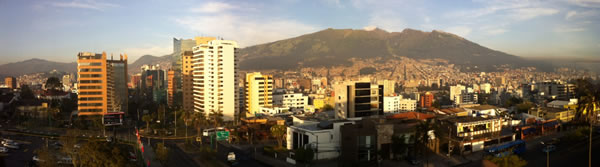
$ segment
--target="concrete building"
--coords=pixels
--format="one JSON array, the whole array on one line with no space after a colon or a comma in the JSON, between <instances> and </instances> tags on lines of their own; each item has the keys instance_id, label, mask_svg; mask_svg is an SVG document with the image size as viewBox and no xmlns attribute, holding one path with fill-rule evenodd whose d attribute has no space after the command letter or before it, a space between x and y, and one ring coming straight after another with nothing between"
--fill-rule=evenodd
<instances>
[{"instance_id":1,"label":"concrete building","mask_svg":"<svg viewBox=\"0 0 600 167\"><path fill-rule=\"evenodd\" d=\"M246 110L245 117L252 117L259 113L262 107L271 107L273 99L273 79L272 75L264 75L258 72L253 73L247 73L245 80L245 97L246 101L245 103L246 107L245 112Z\"/></svg>"},{"instance_id":2,"label":"concrete building","mask_svg":"<svg viewBox=\"0 0 600 167\"><path fill-rule=\"evenodd\" d=\"M372 84L369 82L365 82L347 81L341 83L335 84L334 88L335 92L335 113L336 119L341 119L359 117L366 117L374 115L383 115L384 103L383 105L384 97L383 95L384 91L384 85Z\"/></svg>"},{"instance_id":3,"label":"concrete building","mask_svg":"<svg viewBox=\"0 0 600 167\"><path fill-rule=\"evenodd\" d=\"M432 107L434 99L434 97L433 93L429 92L427 92L423 94L420 96L419 104L419 107L423 108L427 108Z\"/></svg>"},{"instance_id":4,"label":"concrete building","mask_svg":"<svg viewBox=\"0 0 600 167\"><path fill-rule=\"evenodd\" d=\"M178 85L175 77L176 73L175 70L171 69L170 68L167 72L167 104L172 107L174 104L175 95L177 88Z\"/></svg>"},{"instance_id":5,"label":"concrete building","mask_svg":"<svg viewBox=\"0 0 600 167\"><path fill-rule=\"evenodd\" d=\"M284 94L277 94L273 95L273 104L278 105L289 108L293 111L295 110L299 110L304 111L304 110L308 105L308 96L306 96L301 93L286 93Z\"/></svg>"},{"instance_id":6,"label":"concrete building","mask_svg":"<svg viewBox=\"0 0 600 167\"><path fill-rule=\"evenodd\" d=\"M4 82L6 86L10 89L16 89L17 87L17 81L15 77L5 77L5 78Z\"/></svg>"},{"instance_id":7,"label":"concrete building","mask_svg":"<svg viewBox=\"0 0 600 167\"><path fill-rule=\"evenodd\" d=\"M400 96L385 96L383 101L384 103L384 113L394 113L410 111L415 111L416 109L417 104L416 100L405 98L399 95Z\"/></svg>"},{"instance_id":8,"label":"concrete building","mask_svg":"<svg viewBox=\"0 0 600 167\"><path fill-rule=\"evenodd\" d=\"M350 124L354 124L354 121L344 120L335 121L301 120L297 120L301 118L293 117L295 123L291 126L287 127L286 140L288 150L294 150L300 148L307 148L315 150L313 160L333 159L338 157L340 155L341 133L340 129L342 125Z\"/></svg>"},{"instance_id":9,"label":"concrete building","mask_svg":"<svg viewBox=\"0 0 600 167\"><path fill-rule=\"evenodd\" d=\"M503 119L499 117L486 117L461 116L459 117L449 117L441 119L441 127L448 127L448 129L442 128L446 132L440 136L445 139L446 142L450 142L450 147L452 153L459 153L461 154L475 152L483 150L487 146L512 141L513 141L517 138L510 128L502 128Z\"/></svg>"},{"instance_id":10,"label":"concrete building","mask_svg":"<svg viewBox=\"0 0 600 167\"><path fill-rule=\"evenodd\" d=\"M78 98L78 115L104 115L108 113L122 112L127 110L127 75L127 55L121 56L121 60L106 60L106 53L98 54L86 52L81 52L77 55L78 71L77 89L79 94Z\"/></svg>"},{"instance_id":11,"label":"concrete building","mask_svg":"<svg viewBox=\"0 0 600 167\"><path fill-rule=\"evenodd\" d=\"M182 65L181 69L182 75L182 97L183 107L185 111L190 111L188 112L194 111L194 106L193 85L193 52L191 51L186 51L181 53L182 55Z\"/></svg>"},{"instance_id":12,"label":"concrete building","mask_svg":"<svg viewBox=\"0 0 600 167\"><path fill-rule=\"evenodd\" d=\"M238 47L236 41L226 40L211 40L212 38L208 38L204 41L196 40L197 44L193 49L193 80L194 112L200 112L207 113L222 111L224 120L229 121L233 120L239 114L238 87L237 73L238 69L238 59L236 55Z\"/></svg>"}]
</instances>

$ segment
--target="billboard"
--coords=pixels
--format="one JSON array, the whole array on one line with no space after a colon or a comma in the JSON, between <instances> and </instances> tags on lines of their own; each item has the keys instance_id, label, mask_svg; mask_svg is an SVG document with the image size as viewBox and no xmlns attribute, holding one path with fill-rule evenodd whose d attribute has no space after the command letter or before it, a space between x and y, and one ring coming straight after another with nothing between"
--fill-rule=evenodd
<instances>
[{"instance_id":1,"label":"billboard","mask_svg":"<svg viewBox=\"0 0 600 167\"><path fill-rule=\"evenodd\" d=\"M106 113L103 117L103 122L105 126L112 126L121 125L123 124L123 120L124 112L108 112L110 113Z\"/></svg>"}]
</instances>

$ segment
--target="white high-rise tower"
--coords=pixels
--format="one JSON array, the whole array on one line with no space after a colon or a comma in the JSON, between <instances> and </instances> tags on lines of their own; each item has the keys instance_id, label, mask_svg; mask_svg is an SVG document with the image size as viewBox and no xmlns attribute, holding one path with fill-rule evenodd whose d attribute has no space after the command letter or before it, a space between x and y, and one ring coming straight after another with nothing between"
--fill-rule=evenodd
<instances>
[{"instance_id":1,"label":"white high-rise tower","mask_svg":"<svg viewBox=\"0 0 600 167\"><path fill-rule=\"evenodd\" d=\"M234 119L239 112L238 99L237 71L238 71L236 52L238 48L237 42L229 40L213 40L200 44L193 48L193 85L194 111L208 114L212 111L223 111L224 120L229 121Z\"/></svg>"}]
</instances>

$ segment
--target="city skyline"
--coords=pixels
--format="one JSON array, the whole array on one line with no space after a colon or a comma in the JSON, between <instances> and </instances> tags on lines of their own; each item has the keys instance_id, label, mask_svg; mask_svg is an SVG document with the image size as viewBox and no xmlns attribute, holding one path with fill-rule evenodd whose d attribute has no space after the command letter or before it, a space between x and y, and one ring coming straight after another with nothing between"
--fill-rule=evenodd
<instances>
[{"instance_id":1,"label":"city skyline","mask_svg":"<svg viewBox=\"0 0 600 167\"><path fill-rule=\"evenodd\" d=\"M450 3L437 1L341 1L333 0L302 2L293 0L268 2L222 1L184 1L143 3L139 1L124 2L89 0L85 1L13 1L0 3L0 20L7 30L0 32L3 37L1 41L0 65L33 58L38 58L62 62L73 62L72 55L82 50L88 50L93 52L126 53L134 60L145 54L160 56L172 53L173 48L171 42L172 37L188 39L194 36L212 36L239 41L241 47L245 47L284 39L315 32L326 28L359 29L377 27L390 32L398 32L408 28L426 31L439 30L453 33L492 49L523 57L544 57L548 58L567 57L595 59L600 51L600 39L593 38L599 35L598 19L600 2L592 0L536 1L463 1Z\"/></svg>"}]
</instances>

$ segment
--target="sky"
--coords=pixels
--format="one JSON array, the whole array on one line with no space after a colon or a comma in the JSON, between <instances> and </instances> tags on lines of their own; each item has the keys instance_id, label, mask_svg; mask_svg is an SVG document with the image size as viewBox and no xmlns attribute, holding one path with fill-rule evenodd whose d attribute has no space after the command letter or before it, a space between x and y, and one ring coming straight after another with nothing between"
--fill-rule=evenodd
<instances>
[{"instance_id":1,"label":"sky","mask_svg":"<svg viewBox=\"0 0 600 167\"><path fill-rule=\"evenodd\" d=\"M74 62L77 53L82 51L95 52L105 52L114 54L127 53L131 63L141 56L146 54L160 56L172 53L173 38L192 38L196 36L213 36L238 41L241 47L245 47L284 39L315 32L328 28L345 29L362 29L372 27L377 27L390 32L399 32L406 28L425 31L440 30L456 34L486 47L522 57L565 58L579 58L600 59L600 0L405 0L266 0L260 1L238 0L78 0L0 0L0 64L38 58L62 62Z\"/></svg>"}]
</instances>

